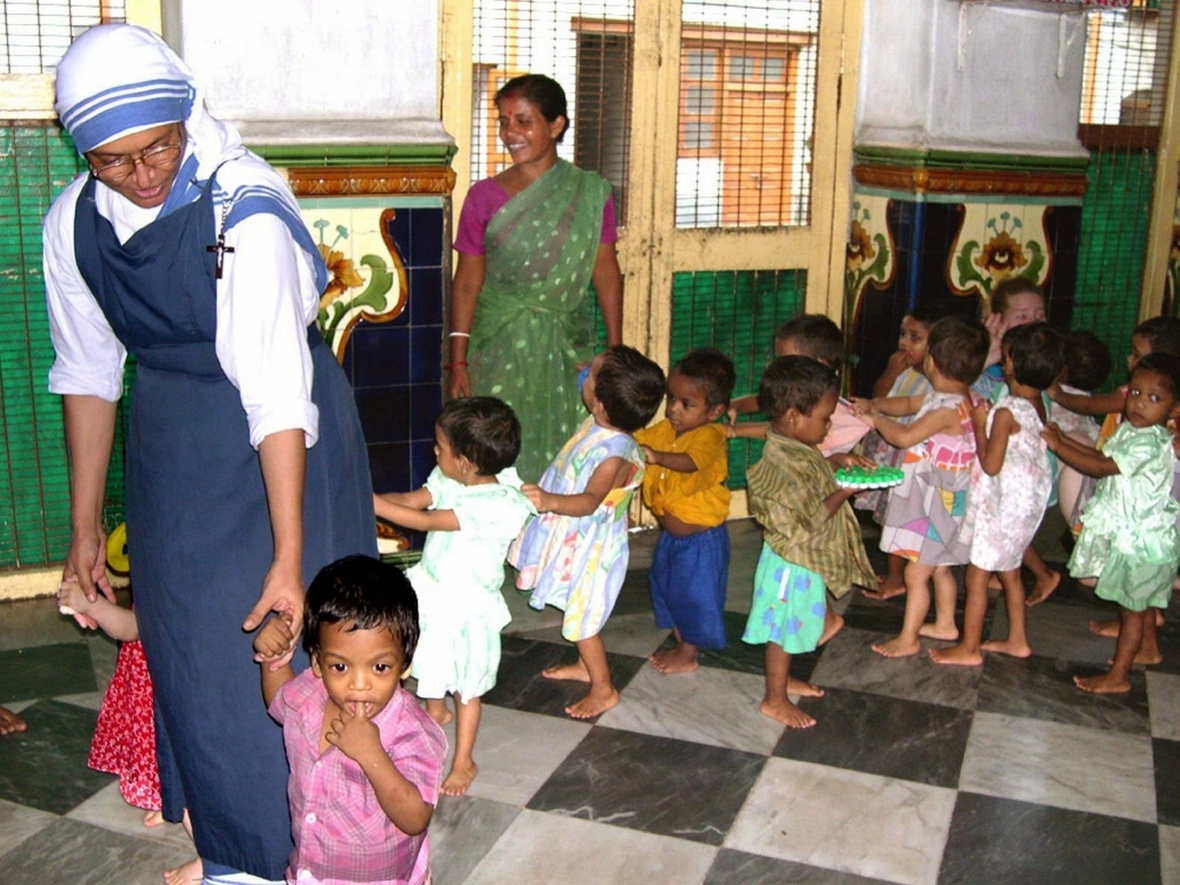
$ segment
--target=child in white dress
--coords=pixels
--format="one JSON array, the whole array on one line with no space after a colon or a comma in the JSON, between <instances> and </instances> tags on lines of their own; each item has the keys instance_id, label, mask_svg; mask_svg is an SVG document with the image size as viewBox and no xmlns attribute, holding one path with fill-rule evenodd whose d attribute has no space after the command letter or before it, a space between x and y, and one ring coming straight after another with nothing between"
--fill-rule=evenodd
<instances>
[{"instance_id":1,"label":"child in white dress","mask_svg":"<svg viewBox=\"0 0 1180 885\"><path fill-rule=\"evenodd\" d=\"M612 682L601 631L617 600L625 576L629 553L625 508L643 476L643 455L630 434L649 423L665 394L665 377L660 367L629 346L616 345L595 357L582 388L582 397L591 414L560 451L537 485L526 485L523 490L540 514L511 548L508 561L520 571L516 586L532 592L530 606L539 610L550 604L564 611L562 636L577 645L578 661L545 669L545 678L588 682L588 695L564 709L568 716L590 719L618 704L619 694Z\"/></svg>"},{"instance_id":2,"label":"child in white dress","mask_svg":"<svg viewBox=\"0 0 1180 885\"><path fill-rule=\"evenodd\" d=\"M966 579L967 596L962 641L954 647L930 650L930 658L940 664L982 665L982 649L1022 657L1031 655L1025 632L1025 594L1020 571L1022 559L1043 518L1054 481L1045 442L1040 436L1047 417L1041 393L1055 382L1064 364L1064 336L1046 322L1034 322L1010 329L1003 338L1003 373L1009 389L990 410L984 400L972 412L978 457L973 474L964 523L964 537L970 539L970 553ZM1006 640L982 643L983 624L988 604L987 584L990 573L996 573L1004 590L1009 629Z\"/></svg>"},{"instance_id":3,"label":"child in white dress","mask_svg":"<svg viewBox=\"0 0 1180 885\"><path fill-rule=\"evenodd\" d=\"M437 466L421 489L411 492L374 495L376 515L407 528L428 532L421 560L406 573L418 598L421 637L412 663L418 696L426 700L427 713L442 726L452 719L444 698L452 693L457 717L454 761L441 789L447 795L462 795L479 772L472 755L481 713L481 697L495 685L500 658L500 632L512 619L501 592L506 551L533 512L512 466L520 450L520 425L511 407L494 397L465 397L446 403L435 424Z\"/></svg>"}]
</instances>

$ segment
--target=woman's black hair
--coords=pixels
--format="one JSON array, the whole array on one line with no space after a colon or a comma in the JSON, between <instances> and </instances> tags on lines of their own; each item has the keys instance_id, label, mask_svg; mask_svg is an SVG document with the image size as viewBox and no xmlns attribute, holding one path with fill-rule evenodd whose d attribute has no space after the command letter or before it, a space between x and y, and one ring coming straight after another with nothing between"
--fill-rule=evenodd
<instances>
[{"instance_id":1,"label":"woman's black hair","mask_svg":"<svg viewBox=\"0 0 1180 885\"><path fill-rule=\"evenodd\" d=\"M556 80L541 74L528 74L515 77L506 82L496 93L494 102L498 106L502 98L512 95L518 95L537 107L544 118L551 123L559 117L565 118L565 125L556 140L561 143L570 124L565 91Z\"/></svg>"},{"instance_id":2,"label":"woman's black hair","mask_svg":"<svg viewBox=\"0 0 1180 885\"><path fill-rule=\"evenodd\" d=\"M1094 391L1103 384L1110 372L1112 365L1111 354L1106 345L1091 332L1084 330L1073 330L1066 336L1064 359L1066 370L1066 383L1073 387L1086 391Z\"/></svg>"},{"instance_id":3,"label":"woman's black hair","mask_svg":"<svg viewBox=\"0 0 1180 885\"><path fill-rule=\"evenodd\" d=\"M1038 390L1044 390L1050 387L1059 376L1064 365L1065 336L1047 322L1038 321L1011 328L1005 334L1002 341L1003 351L1011 357L1015 381Z\"/></svg>"},{"instance_id":4,"label":"woman's black hair","mask_svg":"<svg viewBox=\"0 0 1180 885\"><path fill-rule=\"evenodd\" d=\"M826 394L839 391L839 381L837 375L827 366L811 358L802 356L787 356L775 359L764 372L761 379L758 396L759 408L773 421L781 417L790 409L794 409L802 415L809 415L819 402Z\"/></svg>"},{"instance_id":5,"label":"woman's black hair","mask_svg":"<svg viewBox=\"0 0 1180 885\"><path fill-rule=\"evenodd\" d=\"M594 395L603 405L608 419L615 428L630 433L645 427L651 420L665 396L666 380L663 370L654 362L633 348L623 345L615 345L605 350L595 378Z\"/></svg>"},{"instance_id":6,"label":"woman's black hair","mask_svg":"<svg viewBox=\"0 0 1180 885\"><path fill-rule=\"evenodd\" d=\"M1131 334L1146 339L1150 346L1150 353L1165 353L1180 356L1180 320L1170 317L1161 316L1150 318L1137 325Z\"/></svg>"},{"instance_id":7,"label":"woman's black hair","mask_svg":"<svg viewBox=\"0 0 1180 885\"><path fill-rule=\"evenodd\" d=\"M1169 384L1174 397L1180 398L1180 356L1168 353L1157 353L1153 352L1140 359L1131 373L1132 377L1139 371L1148 372L1166 380Z\"/></svg>"},{"instance_id":8,"label":"woman's black hair","mask_svg":"<svg viewBox=\"0 0 1180 885\"><path fill-rule=\"evenodd\" d=\"M498 398L485 396L471 396L452 400L446 403L436 419L436 425L449 442L454 455L467 458L474 465L481 476L493 476L515 463L521 448L521 429L519 421L511 407Z\"/></svg>"},{"instance_id":9,"label":"woman's black hair","mask_svg":"<svg viewBox=\"0 0 1180 885\"><path fill-rule=\"evenodd\" d=\"M318 651L320 642L319 629L324 624L351 623L350 631L387 628L401 644L406 667L410 664L419 639L419 622L417 597L404 573L396 566L364 555L354 555L337 560L321 569L309 586L305 599L303 646L310 656Z\"/></svg>"},{"instance_id":10,"label":"woman's black hair","mask_svg":"<svg viewBox=\"0 0 1180 885\"><path fill-rule=\"evenodd\" d=\"M710 347L692 350L673 365L670 374L679 374L702 386L705 390L707 405L711 407L719 405L728 407L736 380L736 375L733 361L718 349Z\"/></svg>"},{"instance_id":11,"label":"woman's black hair","mask_svg":"<svg viewBox=\"0 0 1180 885\"><path fill-rule=\"evenodd\" d=\"M927 352L935 365L944 376L961 383L971 384L979 377L984 368L991 341L989 333L980 321L950 316L939 320L930 327L927 344Z\"/></svg>"},{"instance_id":12,"label":"woman's black hair","mask_svg":"<svg viewBox=\"0 0 1180 885\"><path fill-rule=\"evenodd\" d=\"M775 334L776 341L793 340L800 355L806 356L824 363L837 373L841 370L845 356L844 338L838 326L827 316L820 314L802 314L779 327Z\"/></svg>"}]
</instances>

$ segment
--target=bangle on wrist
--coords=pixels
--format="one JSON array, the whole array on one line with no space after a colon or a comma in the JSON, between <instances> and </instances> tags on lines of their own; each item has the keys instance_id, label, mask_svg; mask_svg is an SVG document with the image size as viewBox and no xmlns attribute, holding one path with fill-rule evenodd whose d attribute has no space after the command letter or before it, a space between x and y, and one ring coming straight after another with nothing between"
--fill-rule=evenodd
<instances>
[{"instance_id":1,"label":"bangle on wrist","mask_svg":"<svg viewBox=\"0 0 1180 885\"><path fill-rule=\"evenodd\" d=\"M448 334L448 338L459 337L467 338L469 339L472 335L468 332L458 331L453 331Z\"/></svg>"},{"instance_id":2,"label":"bangle on wrist","mask_svg":"<svg viewBox=\"0 0 1180 885\"><path fill-rule=\"evenodd\" d=\"M465 367L469 364L466 361L458 360L443 365L443 370L449 372L458 367Z\"/></svg>"}]
</instances>

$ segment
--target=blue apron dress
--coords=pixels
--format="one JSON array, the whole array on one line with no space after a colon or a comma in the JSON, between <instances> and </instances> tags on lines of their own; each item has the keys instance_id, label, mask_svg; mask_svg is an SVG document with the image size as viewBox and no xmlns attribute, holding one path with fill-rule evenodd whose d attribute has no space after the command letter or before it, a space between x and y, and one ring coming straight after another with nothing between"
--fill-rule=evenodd
<instances>
[{"instance_id":1,"label":"blue apron dress","mask_svg":"<svg viewBox=\"0 0 1180 885\"><path fill-rule=\"evenodd\" d=\"M286 790L288 773L281 729L268 717L261 695L259 665L253 661L252 638L240 625L257 601L273 556L273 539L259 455L251 445L240 394L221 369L215 350L216 318L215 255L206 248L216 242L211 178L198 201L154 221L121 245L112 226L95 208L93 176L78 199L75 229L77 265L115 333L138 361L126 453L126 511L137 619L155 691L158 756L165 818L177 822L188 807L198 854L208 862L272 880L282 880L292 845ZM376 555L375 522L367 454L351 388L336 359L313 326L308 336L314 369L313 399L319 410L319 442L307 452L304 510L303 578L308 583L322 566L348 554ZM301 651L294 665L303 670L308 662Z\"/></svg>"}]
</instances>

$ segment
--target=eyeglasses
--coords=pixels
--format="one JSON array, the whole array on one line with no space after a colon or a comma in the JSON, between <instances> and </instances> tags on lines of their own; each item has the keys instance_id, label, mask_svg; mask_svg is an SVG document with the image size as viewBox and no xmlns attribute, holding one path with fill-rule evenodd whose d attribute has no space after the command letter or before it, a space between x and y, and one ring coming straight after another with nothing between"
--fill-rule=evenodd
<instances>
[{"instance_id":1,"label":"eyeglasses","mask_svg":"<svg viewBox=\"0 0 1180 885\"><path fill-rule=\"evenodd\" d=\"M119 183L129 178L139 163L151 168L166 168L174 164L178 159L184 146L184 132L179 131L179 141L147 148L134 155L130 154L122 155L100 165L91 164L91 168L95 176L107 183Z\"/></svg>"}]
</instances>

